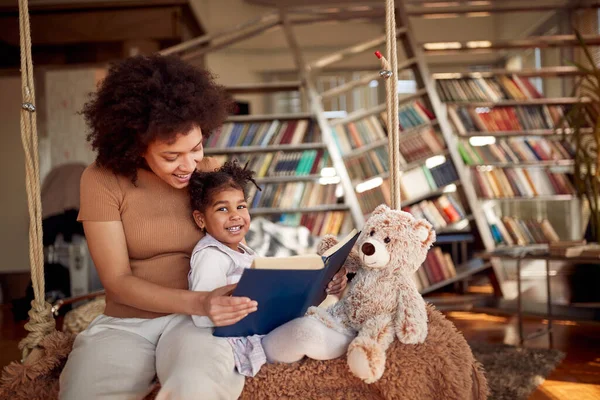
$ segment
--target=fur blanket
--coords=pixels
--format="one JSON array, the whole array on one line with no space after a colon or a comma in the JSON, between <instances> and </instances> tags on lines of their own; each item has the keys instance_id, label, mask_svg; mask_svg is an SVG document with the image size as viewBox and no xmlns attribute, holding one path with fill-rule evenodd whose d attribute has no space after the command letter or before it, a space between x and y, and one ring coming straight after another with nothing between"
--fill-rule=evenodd
<instances>
[{"instance_id":1,"label":"fur blanket","mask_svg":"<svg viewBox=\"0 0 600 400\"><path fill-rule=\"evenodd\" d=\"M304 400L331 399L360 400L383 399L409 399L482 400L487 399L489 391L481 366L474 358L470 348L461 333L438 311L430 304L427 308L429 323L429 333L425 342L420 345L403 345L396 339L388 350L385 374L379 381L368 386L349 372L345 357L328 361L305 360L292 364L276 364L264 366L255 378L247 379L241 400L297 399ZM38 360L27 366L14 362L5 368L0 384L0 399L23 400L48 400L57 398L58 388L58 379L72 345L73 335L57 332L44 339L41 345L43 353ZM156 388L146 399L154 399Z\"/></svg>"}]
</instances>

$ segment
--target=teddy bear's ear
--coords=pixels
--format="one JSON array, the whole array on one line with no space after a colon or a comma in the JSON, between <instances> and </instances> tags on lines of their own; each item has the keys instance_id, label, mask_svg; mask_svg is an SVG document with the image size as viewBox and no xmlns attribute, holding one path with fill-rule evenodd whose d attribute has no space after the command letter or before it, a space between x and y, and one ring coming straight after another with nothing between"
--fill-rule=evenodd
<instances>
[{"instance_id":1,"label":"teddy bear's ear","mask_svg":"<svg viewBox=\"0 0 600 400\"><path fill-rule=\"evenodd\" d=\"M421 219L414 221L414 227L418 237L424 247L430 247L435 240L436 236L431 224L428 221Z\"/></svg>"},{"instance_id":2,"label":"teddy bear's ear","mask_svg":"<svg viewBox=\"0 0 600 400\"><path fill-rule=\"evenodd\" d=\"M388 206L385 204L381 204L375 208L371 215L383 214L389 211L390 210Z\"/></svg>"}]
</instances>

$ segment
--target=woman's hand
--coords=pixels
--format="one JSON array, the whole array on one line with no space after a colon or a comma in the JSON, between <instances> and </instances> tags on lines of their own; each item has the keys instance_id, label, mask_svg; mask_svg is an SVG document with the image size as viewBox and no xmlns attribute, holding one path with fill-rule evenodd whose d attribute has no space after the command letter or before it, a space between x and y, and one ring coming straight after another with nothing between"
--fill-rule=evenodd
<instances>
[{"instance_id":1,"label":"woman's hand","mask_svg":"<svg viewBox=\"0 0 600 400\"><path fill-rule=\"evenodd\" d=\"M338 295L343 292L347 285L348 280L346 274L347 274L346 270L343 266L334 277L327 287L327 293L333 295Z\"/></svg>"},{"instance_id":2,"label":"woman's hand","mask_svg":"<svg viewBox=\"0 0 600 400\"><path fill-rule=\"evenodd\" d=\"M230 296L237 284L231 284L216 289L208 293L204 298L203 304L204 314L212 320L215 326L225 326L234 324L252 312L257 311L257 302L245 297L234 297Z\"/></svg>"}]
</instances>

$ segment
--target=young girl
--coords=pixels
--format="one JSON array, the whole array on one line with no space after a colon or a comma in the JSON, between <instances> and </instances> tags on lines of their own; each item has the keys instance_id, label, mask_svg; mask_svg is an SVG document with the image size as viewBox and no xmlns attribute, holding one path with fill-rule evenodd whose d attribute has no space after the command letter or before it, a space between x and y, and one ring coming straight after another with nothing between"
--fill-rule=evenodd
<instances>
[{"instance_id":1,"label":"young girl","mask_svg":"<svg viewBox=\"0 0 600 400\"><path fill-rule=\"evenodd\" d=\"M252 177L254 173L241 167L235 161L227 162L219 169L213 172L195 172L190 179L189 188L194 221L205 232L205 236L196 244L191 256L191 268L188 277L190 291L210 291L217 287L237 283L245 269L250 268L256 253L242 242L251 222L246 200L245 189L250 182L258 187ZM254 376L266 361L294 362L306 355L312 358L322 358L320 354L322 349L340 348L333 354L337 357L342 354L347 343L347 338L341 338L341 342L317 321L304 318L298 318L278 328L264 338L264 348L262 336L227 338L233 350L236 369L241 375ZM345 271L341 270L334 278L327 291L331 294L339 294L346 285ZM193 321L196 326L204 328L215 326L208 316L192 316ZM327 358L333 358L330 351Z\"/></svg>"}]
</instances>

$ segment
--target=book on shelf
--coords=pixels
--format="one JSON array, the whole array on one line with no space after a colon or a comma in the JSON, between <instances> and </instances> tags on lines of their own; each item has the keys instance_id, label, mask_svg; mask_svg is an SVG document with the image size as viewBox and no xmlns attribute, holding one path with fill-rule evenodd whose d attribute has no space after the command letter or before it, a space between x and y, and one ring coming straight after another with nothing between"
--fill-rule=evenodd
<instances>
[{"instance_id":1,"label":"book on shelf","mask_svg":"<svg viewBox=\"0 0 600 400\"><path fill-rule=\"evenodd\" d=\"M429 251L424 262L416 272L413 277L419 291L423 290L432 285L452 278L456 276L456 270L455 265L450 254L444 253L442 252L441 248L436 246Z\"/></svg>"},{"instance_id":2,"label":"book on shelf","mask_svg":"<svg viewBox=\"0 0 600 400\"><path fill-rule=\"evenodd\" d=\"M453 195L445 194L430 200L424 200L410 206L403 207L402 210L410 213L416 218L425 219L430 222L435 230L443 228L460 221L466 218L466 214L463 207Z\"/></svg>"},{"instance_id":3,"label":"book on shelf","mask_svg":"<svg viewBox=\"0 0 600 400\"><path fill-rule=\"evenodd\" d=\"M258 302L259 306L257 311L252 313L233 325L215 328L213 335L221 337L235 337L267 334L272 330L293 319L303 316L310 306L316 306L323 302L327 296L326 287L336 273L340 270L358 238L359 233L354 230L337 244L322 255L313 254L287 257L256 258L251 268L244 271L232 295L248 297Z\"/></svg>"},{"instance_id":4,"label":"book on shelf","mask_svg":"<svg viewBox=\"0 0 600 400\"><path fill-rule=\"evenodd\" d=\"M306 150L302 151L282 151L267 153L241 154L214 156L222 163L232 159L236 159L243 165L247 163L247 168L255 172L255 178L273 177L280 176L302 176L320 174L321 169L327 167L331 167L331 162L325 150Z\"/></svg>"},{"instance_id":5,"label":"book on shelf","mask_svg":"<svg viewBox=\"0 0 600 400\"><path fill-rule=\"evenodd\" d=\"M569 142L562 140L550 140L545 138L533 137L526 138L512 138L495 140L495 143L475 146L468 141L460 141L458 145L458 150L466 165L473 165L491 163L505 163L510 164L529 163L543 161L559 161L572 160L575 154L575 150Z\"/></svg>"},{"instance_id":6,"label":"book on shelf","mask_svg":"<svg viewBox=\"0 0 600 400\"><path fill-rule=\"evenodd\" d=\"M400 178L400 188L402 203L416 199L435 196L437 190L458 181L458 176L451 161L447 160L441 164L432 168L425 166L420 166L407 171L403 172ZM382 184L372 189L357 193L357 196L362 207L363 213L368 214L378 205L384 203L389 205L391 202L391 194L390 190L389 179L382 180Z\"/></svg>"},{"instance_id":7,"label":"book on shelf","mask_svg":"<svg viewBox=\"0 0 600 400\"><path fill-rule=\"evenodd\" d=\"M511 76L502 76L485 78L479 77L451 79L440 79L436 80L437 85L441 100L446 102L461 101L467 102L513 100L529 100L543 97L530 81L526 78L513 75Z\"/></svg>"},{"instance_id":8,"label":"book on shelf","mask_svg":"<svg viewBox=\"0 0 600 400\"><path fill-rule=\"evenodd\" d=\"M256 146L263 147L277 145L282 145L286 144L291 145L303 143L314 143L321 142L321 135L316 122L312 120L304 119L280 120L276 119L274 120L255 122L226 122L219 128L214 131L207 140L205 144L206 148L222 148Z\"/></svg>"},{"instance_id":9,"label":"book on shelf","mask_svg":"<svg viewBox=\"0 0 600 400\"><path fill-rule=\"evenodd\" d=\"M500 218L494 218L490 221L488 221L493 238L497 245L516 246L522 246L536 244L552 243L559 242L560 238L551 224L548 219L524 219L508 216L504 216Z\"/></svg>"},{"instance_id":10,"label":"book on shelf","mask_svg":"<svg viewBox=\"0 0 600 400\"><path fill-rule=\"evenodd\" d=\"M476 192L479 197L485 199L512 198L533 198L543 196L568 195L575 195L576 192L569 178L565 173L553 172L548 169L532 167L528 168L503 168L487 167L481 168L477 167L473 172Z\"/></svg>"},{"instance_id":11,"label":"book on shelf","mask_svg":"<svg viewBox=\"0 0 600 400\"><path fill-rule=\"evenodd\" d=\"M332 184L324 185L317 182L292 182L288 183L279 183L260 185L262 190L258 190L255 186L251 186L248 194L250 207L252 213L252 208L295 208L316 206L320 205L337 203L336 190L336 185Z\"/></svg>"},{"instance_id":12,"label":"book on shelf","mask_svg":"<svg viewBox=\"0 0 600 400\"><path fill-rule=\"evenodd\" d=\"M566 112L566 107L559 105L535 105L480 107L464 105L465 106L451 105L448 108L449 120L458 134L464 135L470 132L490 132L544 130L552 130L566 127L565 122L562 120Z\"/></svg>"},{"instance_id":13,"label":"book on shelf","mask_svg":"<svg viewBox=\"0 0 600 400\"><path fill-rule=\"evenodd\" d=\"M569 258L575 257L596 258L600 258L600 244L596 243L588 243L584 240L577 241L562 241L549 244L549 254L552 256L559 256Z\"/></svg>"},{"instance_id":14,"label":"book on shelf","mask_svg":"<svg viewBox=\"0 0 600 400\"><path fill-rule=\"evenodd\" d=\"M339 235L348 217L347 213L343 211L326 211L328 212L308 213L291 213L281 214L277 222L279 222L284 225L293 226L303 226L310 230L312 235L319 236L323 236L327 234Z\"/></svg>"},{"instance_id":15,"label":"book on shelf","mask_svg":"<svg viewBox=\"0 0 600 400\"><path fill-rule=\"evenodd\" d=\"M381 146L355 157L347 158L344 160L350 179L355 180L364 180L374 176L386 173L389 171L389 155L386 147Z\"/></svg>"}]
</instances>

